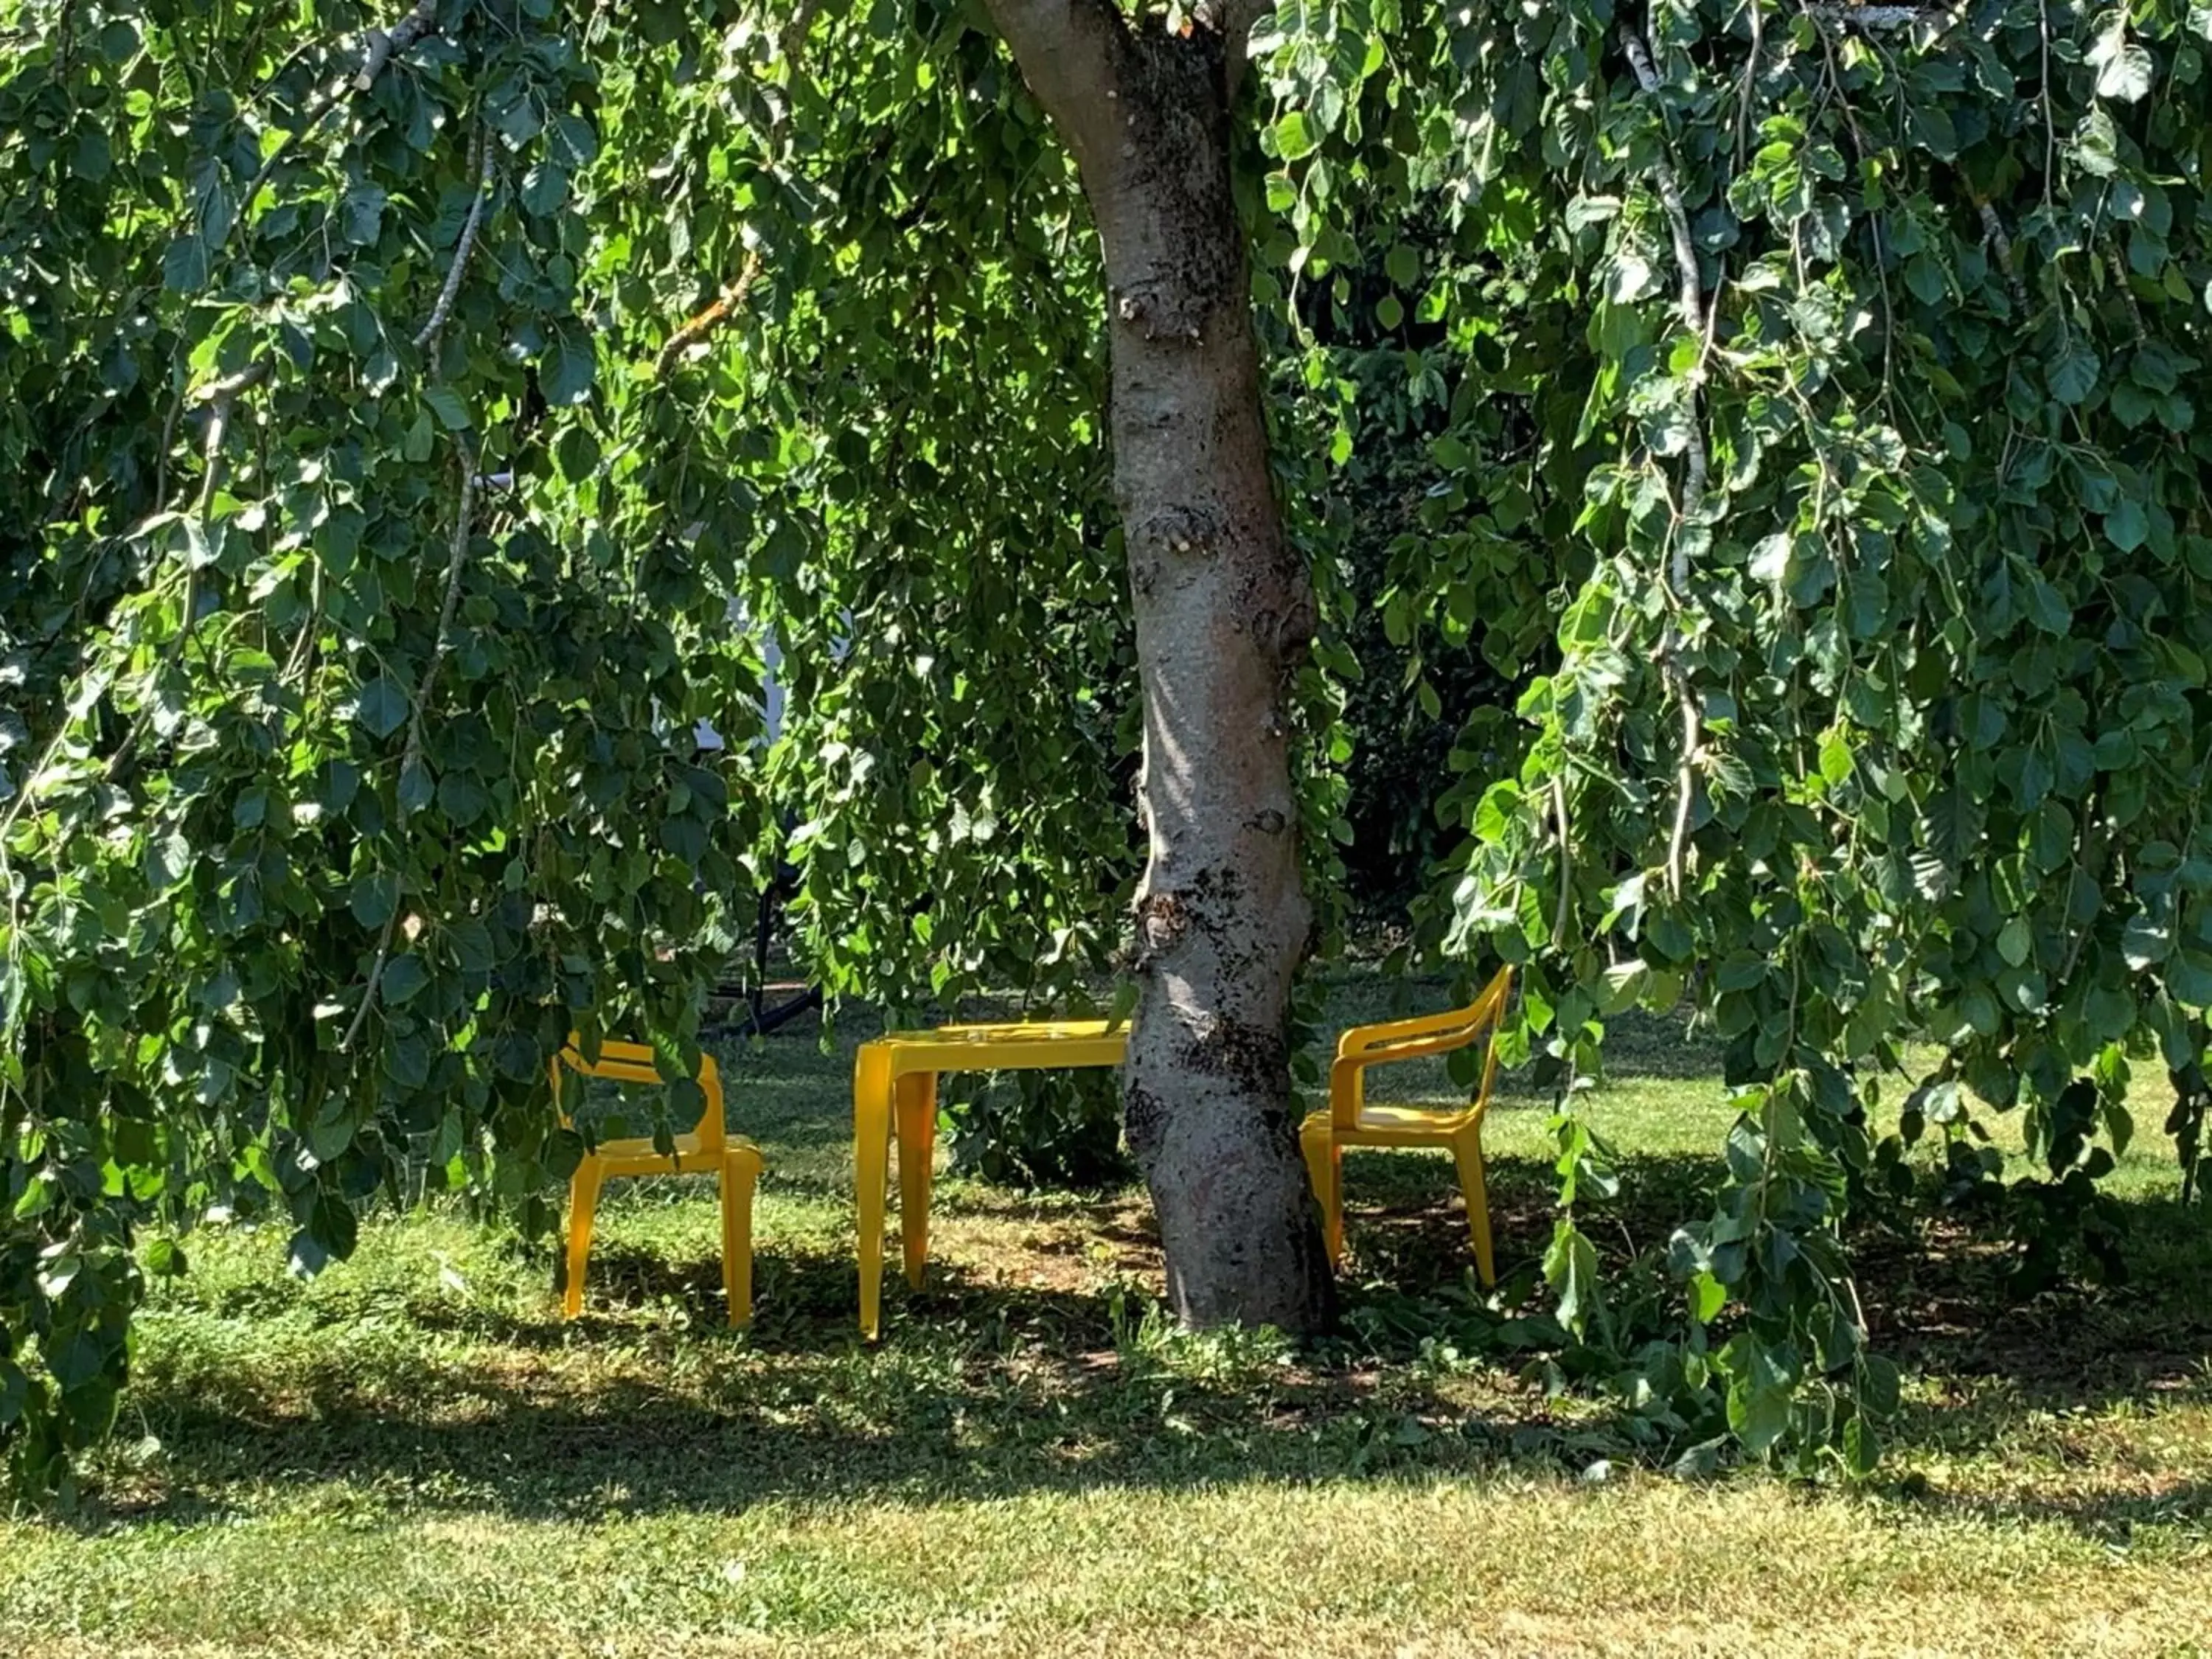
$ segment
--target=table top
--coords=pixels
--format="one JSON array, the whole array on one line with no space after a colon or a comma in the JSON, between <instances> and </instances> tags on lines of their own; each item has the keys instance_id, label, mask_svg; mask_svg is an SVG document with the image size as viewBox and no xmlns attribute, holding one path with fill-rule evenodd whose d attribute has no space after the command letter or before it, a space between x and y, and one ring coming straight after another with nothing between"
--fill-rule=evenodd
<instances>
[{"instance_id":1,"label":"table top","mask_svg":"<svg viewBox=\"0 0 2212 1659\"><path fill-rule=\"evenodd\" d=\"M950 1025L927 1030L894 1032L861 1045L865 1048L890 1048L898 1060L908 1065L937 1058L956 1063L947 1069L994 1069L1117 1064L1122 1056L1129 1028L1104 1019L1073 1021L1062 1020Z\"/></svg>"}]
</instances>

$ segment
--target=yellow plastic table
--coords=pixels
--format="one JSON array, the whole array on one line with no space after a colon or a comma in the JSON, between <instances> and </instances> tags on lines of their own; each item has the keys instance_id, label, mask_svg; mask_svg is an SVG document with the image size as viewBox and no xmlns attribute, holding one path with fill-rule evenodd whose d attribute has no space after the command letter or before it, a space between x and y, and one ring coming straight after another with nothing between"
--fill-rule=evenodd
<instances>
[{"instance_id":1,"label":"yellow plastic table","mask_svg":"<svg viewBox=\"0 0 2212 1659\"><path fill-rule=\"evenodd\" d=\"M908 1282L918 1290L923 1283L937 1110L937 1079L946 1071L1112 1067L1123 1060L1127 1028L1103 1020L963 1025L891 1034L859 1047L854 1073L854 1120L861 1330L872 1340L878 1333L890 1147L895 1135L899 1150L903 1261Z\"/></svg>"}]
</instances>

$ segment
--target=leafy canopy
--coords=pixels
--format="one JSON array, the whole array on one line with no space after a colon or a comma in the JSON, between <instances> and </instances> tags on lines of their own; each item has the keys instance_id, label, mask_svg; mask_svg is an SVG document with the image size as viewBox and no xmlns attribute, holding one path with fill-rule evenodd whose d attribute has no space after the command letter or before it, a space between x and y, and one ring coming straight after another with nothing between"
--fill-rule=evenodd
<instances>
[{"instance_id":1,"label":"leafy canopy","mask_svg":"<svg viewBox=\"0 0 2212 1659\"><path fill-rule=\"evenodd\" d=\"M179 1232L211 1207L289 1216L302 1271L349 1249L361 1203L437 1186L537 1211L581 1146L548 1112L541 1067L570 1028L648 1030L672 1079L695 1068L699 991L780 860L796 865L804 951L832 988L904 1006L1008 981L1060 1000L1109 960L1132 848L1110 781L1131 747L1117 541L1108 517L1096 259L1072 170L975 12L941 0L846 8L677 0L595 10L541 0L426 0L410 11L219 0L0 0L0 1431L18 1480L46 1486L113 1417L141 1268L180 1269ZM1328 615L1304 690L1314 869L1342 819L1343 519L1316 505L1376 420L1422 422L1437 471L1382 598L1393 649L1466 651L1527 682L1519 730L1477 717L1449 809L1468 848L1428 915L1433 942L1524 963L1527 1045L1587 1070L1609 1012L1697 987L1741 1085L1719 1208L1673 1241L1680 1315L1647 1331L1607 1304L1576 1205L1605 1183L1601 1147L1561 1112L1562 1219L1547 1263L1565 1327L1622 1358L1655 1443L1874 1453L1895 1371L1866 1352L1838 1233L1845 1208L1904 1180L1903 1143L1933 1128L1978 1172L1972 1103L2025 1109L2051 1216L2094 1217L2130 1067L2155 1058L2193 1081L2212 974L2212 850L2199 820L2209 540L2191 374L2204 357L2207 9L1986 0L1948 9L1726 3L1466 7L1293 0L1257 36L1246 158L1285 485ZM1912 1036L1947 1048L1891 1139L1869 1126ZM792 699L781 739L754 747L763 651L774 640ZM695 752L700 717L733 746Z\"/></svg>"}]
</instances>

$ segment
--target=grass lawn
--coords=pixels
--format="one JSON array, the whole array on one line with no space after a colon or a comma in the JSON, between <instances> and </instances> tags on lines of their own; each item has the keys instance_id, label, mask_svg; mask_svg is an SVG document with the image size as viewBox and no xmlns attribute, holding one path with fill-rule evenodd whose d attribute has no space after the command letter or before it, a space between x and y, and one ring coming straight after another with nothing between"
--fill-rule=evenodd
<instances>
[{"instance_id":1,"label":"grass lawn","mask_svg":"<svg viewBox=\"0 0 2212 1659\"><path fill-rule=\"evenodd\" d=\"M765 1146L753 1331L720 1328L713 1201L701 1182L625 1183L606 1202L584 1320L559 1320L548 1255L441 1212L368 1223L356 1260L307 1285L284 1276L281 1231L209 1231L191 1242L192 1270L149 1305L124 1430L82 1515L0 1524L0 1656L124 1655L956 1655L2212 1654L2212 1216L2178 1210L2169 1146L2146 1133L2116 1180L2134 1215L2133 1285L2006 1302L1997 1248L1957 1224L1873 1246L1869 1319L1913 1378L1890 1459L1872 1484L1796 1486L1753 1473L1695 1485L1632 1467L1592 1402L1555 1400L1509 1372L1393 1334L1407 1297L1447 1310L1466 1279L1464 1222L1444 1157L1356 1153L1348 1167L1351 1341L1320 1363L1259 1341L1170 1339L1146 1320L1158 1270L1141 1194L1031 1198L955 1179L939 1186L929 1289L889 1278L884 1343L858 1343L850 1214L850 1039L824 1054L812 1029L722 1048L732 1124ZM1725 1115L1711 1054L1647 1031L1589 1107L1627 1157L1626 1189L1590 1227L1599 1240L1647 1245L1712 1172ZM1526 1268L1548 1237L1545 1102L1510 1091L1491 1121L1501 1265ZM1373 1016L1382 994L1355 978L1336 995L1338 1021ZM1413 1096L1448 1092L1441 1070L1405 1066L1392 1082Z\"/></svg>"}]
</instances>

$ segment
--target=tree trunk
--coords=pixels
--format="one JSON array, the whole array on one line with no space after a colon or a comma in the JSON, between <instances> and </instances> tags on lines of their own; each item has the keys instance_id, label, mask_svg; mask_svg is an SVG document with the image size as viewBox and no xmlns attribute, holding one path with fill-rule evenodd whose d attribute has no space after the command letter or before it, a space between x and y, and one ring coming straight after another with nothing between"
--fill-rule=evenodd
<instances>
[{"instance_id":1,"label":"tree trunk","mask_svg":"<svg viewBox=\"0 0 2212 1659\"><path fill-rule=\"evenodd\" d=\"M1286 1031L1291 986L1311 927L1301 880L1288 754L1288 699L1316 620L1309 572L1286 541L1272 488L1243 234L1231 190L1231 106L1242 33L1201 24L1186 36L1168 35L1157 19L1128 24L1107 0L988 0L1028 81L1074 151L1101 239L1107 276L1115 483L1128 557L1145 707L1145 753L1139 798L1151 849L1135 917L1139 990L1124 1073L1127 1133L1158 1213L1172 1306L1187 1324L1266 1323L1303 1333L1324 1326L1332 1313L1332 1283L1297 1145Z\"/></svg>"}]
</instances>

